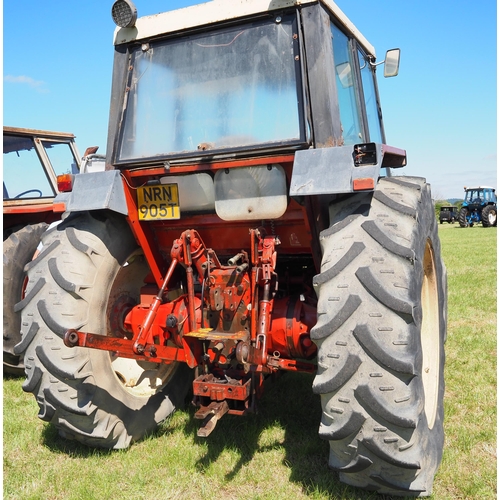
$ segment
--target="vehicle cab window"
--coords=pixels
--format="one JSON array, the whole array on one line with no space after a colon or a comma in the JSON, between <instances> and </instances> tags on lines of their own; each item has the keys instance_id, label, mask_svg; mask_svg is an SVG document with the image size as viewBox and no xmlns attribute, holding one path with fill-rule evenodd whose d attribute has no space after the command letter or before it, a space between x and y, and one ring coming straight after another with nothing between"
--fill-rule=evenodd
<instances>
[{"instance_id":1,"label":"vehicle cab window","mask_svg":"<svg viewBox=\"0 0 500 500\"><path fill-rule=\"evenodd\" d=\"M3 198L6 199L52 197L55 195L55 191L49 180L38 155L33 138L29 137L15 136L4 135L3 172Z\"/></svg>"},{"instance_id":2,"label":"vehicle cab window","mask_svg":"<svg viewBox=\"0 0 500 500\"><path fill-rule=\"evenodd\" d=\"M79 172L78 166L68 143L59 143L48 140L43 140L42 144L53 168L56 175L59 175L69 173L75 174Z\"/></svg>"},{"instance_id":3,"label":"vehicle cab window","mask_svg":"<svg viewBox=\"0 0 500 500\"><path fill-rule=\"evenodd\" d=\"M356 78L354 71L355 66L350 48L349 38L332 22L331 29L333 44L333 53L335 69L337 93L343 140L344 145L351 145L367 141L363 131L359 104L356 98L355 78Z\"/></svg>"},{"instance_id":4,"label":"vehicle cab window","mask_svg":"<svg viewBox=\"0 0 500 500\"><path fill-rule=\"evenodd\" d=\"M375 80L374 69L371 65L367 56L360 50L358 50L358 58L359 60L365 106L369 132L369 141L372 142L382 143L383 142L379 109L377 98L377 94L375 86Z\"/></svg>"},{"instance_id":5,"label":"vehicle cab window","mask_svg":"<svg viewBox=\"0 0 500 500\"><path fill-rule=\"evenodd\" d=\"M331 27L337 94L344 146L366 142L384 143L378 97L375 80L375 68L370 61L370 56L365 53L355 40L351 40L332 22Z\"/></svg>"}]
</instances>

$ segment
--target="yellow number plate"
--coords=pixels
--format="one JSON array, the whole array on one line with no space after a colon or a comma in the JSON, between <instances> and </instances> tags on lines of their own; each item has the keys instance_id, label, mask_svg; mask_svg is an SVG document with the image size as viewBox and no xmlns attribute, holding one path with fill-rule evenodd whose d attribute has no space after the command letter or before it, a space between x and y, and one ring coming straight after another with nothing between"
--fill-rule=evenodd
<instances>
[{"instance_id":1,"label":"yellow number plate","mask_svg":"<svg viewBox=\"0 0 500 500\"><path fill-rule=\"evenodd\" d=\"M137 192L139 219L149 221L171 219L180 219L179 197L177 184L159 184L161 185L145 186L138 188Z\"/></svg>"}]
</instances>

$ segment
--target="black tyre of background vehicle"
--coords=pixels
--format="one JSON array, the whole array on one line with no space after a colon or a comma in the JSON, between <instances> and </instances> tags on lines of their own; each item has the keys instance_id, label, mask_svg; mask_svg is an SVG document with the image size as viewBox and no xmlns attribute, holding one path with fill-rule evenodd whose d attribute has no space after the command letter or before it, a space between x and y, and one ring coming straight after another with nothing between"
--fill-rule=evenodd
<instances>
[{"instance_id":1,"label":"black tyre of background vehicle","mask_svg":"<svg viewBox=\"0 0 500 500\"><path fill-rule=\"evenodd\" d=\"M3 243L3 372L15 375L24 375L23 352L15 353L13 347L21 341L21 314L19 310L15 310L15 304L22 300L26 276L24 269L26 264L31 261L39 245L41 236L48 226L46 223L28 225L12 233Z\"/></svg>"},{"instance_id":2,"label":"black tyre of background vehicle","mask_svg":"<svg viewBox=\"0 0 500 500\"><path fill-rule=\"evenodd\" d=\"M497 213L496 206L491 205L487 205L487 206L483 208L481 215L482 223L483 227L492 227L497 225Z\"/></svg>"},{"instance_id":3,"label":"black tyre of background vehicle","mask_svg":"<svg viewBox=\"0 0 500 500\"><path fill-rule=\"evenodd\" d=\"M471 228L473 224L469 224L468 220L467 222L467 217L469 213L468 209L466 207L462 207L459 212L459 218L458 216L459 223L461 227L467 227L471 226Z\"/></svg>"},{"instance_id":4,"label":"black tyre of background vehicle","mask_svg":"<svg viewBox=\"0 0 500 500\"><path fill-rule=\"evenodd\" d=\"M115 449L124 448L155 429L184 399L191 382L191 372L185 364L155 364L114 357L106 351L81 348L67 348L61 339L68 328L105 335L125 336L119 322L131 307L138 302L140 286L149 270L125 221L109 213L92 212L73 215L43 236L44 249L28 267L29 280L25 297L21 303L23 319L21 349L25 349L26 380L23 389L34 394L39 406L39 418L56 426L61 436L79 441L90 446Z\"/></svg>"},{"instance_id":5,"label":"black tyre of background vehicle","mask_svg":"<svg viewBox=\"0 0 500 500\"><path fill-rule=\"evenodd\" d=\"M330 228L320 234L323 256L321 273L313 279L318 298L318 323L311 331L311 337L318 346L318 371L313 383L314 392L320 394L323 411L319 434L330 443L329 465L345 483L395 496L426 496L431 493L434 476L441 460L443 450L444 344L446 335L447 291L446 271L441 258L436 219L429 188L424 179L411 177L381 178L373 194L356 194L332 207Z\"/></svg>"}]
</instances>

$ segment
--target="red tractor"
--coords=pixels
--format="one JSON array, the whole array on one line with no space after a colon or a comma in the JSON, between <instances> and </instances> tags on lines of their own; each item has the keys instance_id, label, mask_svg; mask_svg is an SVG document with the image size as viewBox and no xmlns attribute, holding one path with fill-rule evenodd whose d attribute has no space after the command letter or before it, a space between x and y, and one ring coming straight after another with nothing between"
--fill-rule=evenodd
<instances>
[{"instance_id":1,"label":"red tractor","mask_svg":"<svg viewBox=\"0 0 500 500\"><path fill-rule=\"evenodd\" d=\"M430 187L423 178L392 175L406 164L406 151L386 145L375 76L376 66L383 63L386 77L398 74L399 50L390 50L383 62L376 62L375 50L331 0L216 1L140 19L130 0L117 0L112 8L116 32L106 171L64 178L64 191L55 202L64 213L62 224L43 235L44 250L28 269L29 282L21 306L23 316L21 350L26 350L26 391L34 393L40 409L39 417L57 427L61 435L98 448L125 448L158 426L191 392L201 436L208 436L224 414L245 416L255 411L269 375L289 371L315 373L312 391L320 396L323 411L318 434L330 443L329 465L345 483L391 495L429 496L443 449L443 372L446 329L447 286Z\"/></svg>"},{"instance_id":2,"label":"red tractor","mask_svg":"<svg viewBox=\"0 0 500 500\"><path fill-rule=\"evenodd\" d=\"M80 167L80 159L73 134L68 133L3 126L3 364L4 372L19 375L24 374L22 353L14 353L14 347L21 339L21 314L16 305L23 296L26 276L24 269L25 265L32 260L40 243L41 236L51 223L60 219L60 213L55 212L53 203L57 192L57 175L65 173L77 173Z\"/></svg>"}]
</instances>

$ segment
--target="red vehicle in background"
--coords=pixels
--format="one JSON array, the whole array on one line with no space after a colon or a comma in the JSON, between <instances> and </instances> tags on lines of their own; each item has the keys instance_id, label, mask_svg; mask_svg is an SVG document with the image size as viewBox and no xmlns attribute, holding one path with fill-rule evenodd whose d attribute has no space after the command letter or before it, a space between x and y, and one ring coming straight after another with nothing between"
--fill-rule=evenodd
<instances>
[{"instance_id":1,"label":"red vehicle in background","mask_svg":"<svg viewBox=\"0 0 500 500\"><path fill-rule=\"evenodd\" d=\"M40 243L40 237L46 231L50 224L60 220L61 214L54 205L55 196L59 193L57 186L57 176L66 173L76 174L82 171L92 171L103 168L103 156L94 154L97 148L89 148L82 161L78 152L74 135L70 133L3 126L3 243L4 256L3 265L3 312L4 372L15 374L25 374L21 354L14 353L14 347L20 340L21 316L17 304L23 297L26 279L25 267L32 259Z\"/></svg>"}]
</instances>

